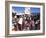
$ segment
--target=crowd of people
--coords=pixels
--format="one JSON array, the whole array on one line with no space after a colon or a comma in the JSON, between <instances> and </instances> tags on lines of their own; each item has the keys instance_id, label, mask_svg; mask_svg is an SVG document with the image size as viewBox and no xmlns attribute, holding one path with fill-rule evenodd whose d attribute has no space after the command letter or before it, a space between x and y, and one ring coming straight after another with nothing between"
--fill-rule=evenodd
<instances>
[{"instance_id":1,"label":"crowd of people","mask_svg":"<svg viewBox=\"0 0 46 38\"><path fill-rule=\"evenodd\" d=\"M14 25L11 25L15 27L11 29L16 31L20 31L33 30L40 30L40 15L36 14L38 15L32 15L34 14L30 15L28 14L20 15L16 15L16 13L12 13L12 24Z\"/></svg>"}]
</instances>

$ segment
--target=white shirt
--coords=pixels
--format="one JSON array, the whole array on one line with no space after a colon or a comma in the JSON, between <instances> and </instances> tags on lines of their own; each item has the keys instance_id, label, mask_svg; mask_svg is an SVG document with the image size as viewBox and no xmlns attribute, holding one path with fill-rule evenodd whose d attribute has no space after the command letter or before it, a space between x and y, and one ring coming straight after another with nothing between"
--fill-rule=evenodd
<instances>
[{"instance_id":1,"label":"white shirt","mask_svg":"<svg viewBox=\"0 0 46 38\"><path fill-rule=\"evenodd\" d=\"M19 18L21 19L17 22L20 24L22 24L23 18Z\"/></svg>"}]
</instances>

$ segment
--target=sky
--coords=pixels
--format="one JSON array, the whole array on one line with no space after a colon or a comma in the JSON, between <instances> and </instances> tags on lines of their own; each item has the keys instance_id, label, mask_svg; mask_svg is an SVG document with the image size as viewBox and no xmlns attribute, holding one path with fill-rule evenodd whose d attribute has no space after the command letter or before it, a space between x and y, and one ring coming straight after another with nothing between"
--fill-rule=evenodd
<instances>
[{"instance_id":1,"label":"sky","mask_svg":"<svg viewBox=\"0 0 46 38\"><path fill-rule=\"evenodd\" d=\"M24 13L25 7L14 7L13 5L12 10L19 12L17 13ZM40 13L40 8L32 7L30 7L31 12L34 13Z\"/></svg>"}]
</instances>

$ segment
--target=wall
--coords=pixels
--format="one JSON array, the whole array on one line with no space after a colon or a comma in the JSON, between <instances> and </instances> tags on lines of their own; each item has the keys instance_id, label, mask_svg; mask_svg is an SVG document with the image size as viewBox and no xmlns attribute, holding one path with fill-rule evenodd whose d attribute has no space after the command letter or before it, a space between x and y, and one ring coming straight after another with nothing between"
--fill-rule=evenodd
<instances>
[{"instance_id":1,"label":"wall","mask_svg":"<svg viewBox=\"0 0 46 38\"><path fill-rule=\"evenodd\" d=\"M5 36L5 0L0 0L0 38L5 38L4 36ZM16 38L46 38L46 22L45 22L45 35L40 35L40 36L27 36L27 37L16 37ZM43 2L43 3L46 3L46 0L20 0L20 1L26 1L27 2L28 1L28 2ZM46 4L45 4L45 10L46 10ZM46 16L45 16L45 19L46 19ZM45 14L46 15L46 13ZM11 0L12 1L12 0ZM15 0L14 1L15 1ZM17 1L17 0L16 0ZM45 11L46 12L46 11ZM46 21L46 20L45 21Z\"/></svg>"}]
</instances>

